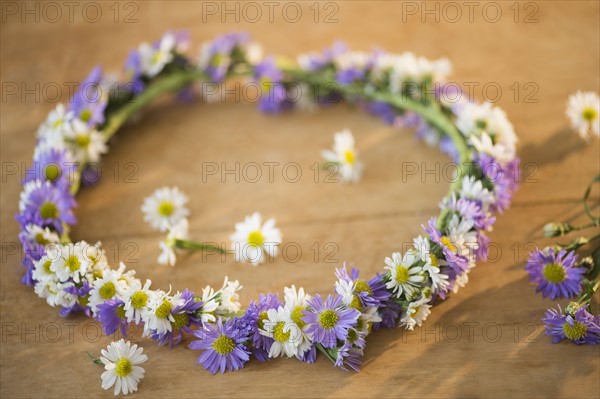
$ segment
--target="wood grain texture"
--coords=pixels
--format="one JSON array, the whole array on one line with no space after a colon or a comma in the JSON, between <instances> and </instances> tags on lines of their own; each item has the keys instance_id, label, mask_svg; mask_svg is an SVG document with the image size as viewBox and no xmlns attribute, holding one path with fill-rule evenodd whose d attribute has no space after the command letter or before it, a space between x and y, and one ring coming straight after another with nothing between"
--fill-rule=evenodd
<instances>
[{"instance_id":1,"label":"wood grain texture","mask_svg":"<svg viewBox=\"0 0 600 399\"><path fill-rule=\"evenodd\" d=\"M525 5L516 24L510 2L499 2L503 15L497 23L489 23L477 11L471 24L465 14L457 23L406 14L408 2L339 1L338 23L314 23L310 2L301 2L304 17L294 24L275 14L273 24L266 19L252 23L202 14L203 3L194 1L136 2L138 23L124 24L125 4L116 24L109 3L99 3L104 14L97 23L86 22L79 11L71 24L66 17L54 23L9 15L4 3L0 42L0 62L3 87L0 140L2 164L29 162L35 145L34 132L53 104L31 95L8 95L6 83L42 84L79 81L95 63L117 71L129 50L141 41L155 39L168 29L189 29L194 44L231 30L247 30L270 52L291 56L323 47L340 38L353 48L367 50L376 46L393 51L409 50L430 57L448 56L455 66L454 81L479 84L474 96L481 101L483 85L496 82L503 92L498 104L506 110L520 137L518 153L529 169L512 208L499 218L492 235L494 260L475 269L466 288L435 308L425 327L409 333L394 328L370 336L361 373L343 373L321 358L313 366L282 358L263 364L253 361L241 372L212 376L194 365L196 354L182 345L170 351L136 335L131 340L141 343L150 357L137 397L596 397L600 396L600 357L598 348L550 344L538 320L550 303L535 294L525 275L523 261L533 244L546 244L539 231L547 221L581 219L579 198L588 181L600 170L598 140L586 145L568 130L564 109L567 96L578 89L598 91L600 83L600 7L598 1L536 2L538 23L523 23ZM435 150L415 142L412 131L391 128L372 117L342 105L311 114L293 113L269 118L256 112L253 104L230 102L223 104L178 104L162 101L119 134L103 162L103 182L80 193L74 239L103 240L112 261L127 260L142 278L150 278L160 287L199 289L207 284L218 285L226 274L242 281L242 300L245 305L263 291L280 291L288 284L304 285L311 293L331 290L334 269L344 260L357 265L367 276L381 269L384 257L408 244L435 210L448 185L433 175L402 177L402 167L408 162L423 163L428 170L446 165L447 159ZM84 351L96 354L113 339L99 336L99 325L82 317L63 319L20 282L20 255L12 253L19 227L14 220L20 190L19 177L3 171L1 203L2 227L0 390L1 397L111 397L100 388L101 368L90 363ZM139 207L143 198L160 185L179 185L190 197L192 236L201 240L226 241L234 223L255 210L277 218L286 242L297 242L303 253L296 262L294 252L258 268L198 255L187 256L174 269L155 266L158 236L143 223ZM329 146L334 132L347 126L356 134L367 170L360 184L348 186L315 181L310 166L319 159L319 151ZM210 176L202 180L203 169L209 162L231 167L236 161L243 165L254 162L298 163L303 174L299 182L290 183L276 170L274 181L242 182ZM127 161L137 164L136 183L124 182ZM524 102L529 81L539 88L532 103ZM522 90L516 101L511 86L516 82ZM446 3L428 2L429 8L444 7ZM313 243L322 247L315 262ZM16 3L18 7L35 8L34 3ZM115 181L113 164L121 173ZM598 206L597 190L592 201Z\"/></svg>"}]
</instances>

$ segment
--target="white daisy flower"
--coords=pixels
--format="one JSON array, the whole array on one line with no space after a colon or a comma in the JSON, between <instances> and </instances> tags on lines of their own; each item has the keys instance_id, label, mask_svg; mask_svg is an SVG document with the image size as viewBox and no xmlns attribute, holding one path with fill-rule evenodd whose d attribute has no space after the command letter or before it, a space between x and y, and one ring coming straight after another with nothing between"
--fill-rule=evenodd
<instances>
[{"instance_id":1,"label":"white daisy flower","mask_svg":"<svg viewBox=\"0 0 600 399\"><path fill-rule=\"evenodd\" d=\"M441 273L439 261L435 255L430 253L430 244L429 239L420 235L413 240L415 250L419 257L425 264L423 267L423 271L427 272L431 281L431 288L433 292L446 291L449 284L448 280L449 276L445 274Z\"/></svg>"},{"instance_id":2,"label":"white daisy flower","mask_svg":"<svg viewBox=\"0 0 600 399\"><path fill-rule=\"evenodd\" d=\"M456 250L455 252L467 258L471 267L475 264L476 253L479 248L479 244L477 238L477 233L474 229L474 221L460 218L457 214L453 214L448 223L447 228L448 232L447 237Z\"/></svg>"},{"instance_id":3,"label":"white daisy flower","mask_svg":"<svg viewBox=\"0 0 600 399\"><path fill-rule=\"evenodd\" d=\"M462 182L460 190L458 194L462 198L470 199L472 200L481 201L482 209L486 212L488 211L490 206L495 202L495 198L492 192L491 192L486 188L484 188L481 180L477 180L474 176L464 176Z\"/></svg>"},{"instance_id":4,"label":"white daisy flower","mask_svg":"<svg viewBox=\"0 0 600 399\"><path fill-rule=\"evenodd\" d=\"M384 68L391 67L390 78L390 90L394 93L401 93L406 87L406 82L422 82L426 80L430 80L434 82L444 82L452 71L452 64L445 58L431 61L423 57L418 57L411 52L406 52L399 55L393 55L382 60Z\"/></svg>"},{"instance_id":5,"label":"white daisy flower","mask_svg":"<svg viewBox=\"0 0 600 399\"><path fill-rule=\"evenodd\" d=\"M283 306L276 309L269 309L267 312L267 318L263 324L263 329L259 330L262 335L272 338L274 340L269 352L269 358L284 356L290 357L297 356L299 352L299 347L303 341L302 332L298 326L292 321L289 312L287 312Z\"/></svg>"},{"instance_id":6,"label":"white daisy flower","mask_svg":"<svg viewBox=\"0 0 600 399\"><path fill-rule=\"evenodd\" d=\"M25 228L24 232L29 242L38 244L42 245L46 245L59 242L60 238L57 233L53 232L47 227L43 228L37 225L33 224L28 224Z\"/></svg>"},{"instance_id":7,"label":"white daisy flower","mask_svg":"<svg viewBox=\"0 0 600 399\"><path fill-rule=\"evenodd\" d=\"M236 262L246 261L251 263L255 266L266 261L266 254L272 258L277 255L278 247L281 243L282 239L281 233L279 229L275 227L275 219L271 218L262 223L262 218L260 213L256 212L250 216L246 216L245 221L235 224L236 232L230 236Z\"/></svg>"},{"instance_id":8,"label":"white daisy flower","mask_svg":"<svg viewBox=\"0 0 600 399\"><path fill-rule=\"evenodd\" d=\"M70 243L60 246L53 246L48 252L52 262L49 269L56 274L59 280L64 282L72 278L74 282L79 283L84 275L85 276L91 263L89 259L83 254L87 243L83 242L74 243Z\"/></svg>"},{"instance_id":9,"label":"white daisy flower","mask_svg":"<svg viewBox=\"0 0 600 399\"><path fill-rule=\"evenodd\" d=\"M93 281L94 279L102 277L104 271L110 268L108 262L105 251L103 250L100 241L93 245L89 244L84 241L81 242L85 243L84 250L84 256L90 263L87 271L86 278L89 281ZM126 273L126 275L134 275L135 271L132 270ZM120 273L123 274L124 269L122 271L120 266ZM121 262L122 267L124 268L124 266Z\"/></svg>"},{"instance_id":10,"label":"white daisy flower","mask_svg":"<svg viewBox=\"0 0 600 399\"><path fill-rule=\"evenodd\" d=\"M174 307L182 305L182 301L179 293L171 297L168 292L160 290L150 291L150 293L147 310L143 316L144 318L144 335L149 336L151 333L164 334L172 330L172 324L175 320L171 312Z\"/></svg>"},{"instance_id":11,"label":"white daisy flower","mask_svg":"<svg viewBox=\"0 0 600 399\"><path fill-rule=\"evenodd\" d=\"M334 134L334 141L333 150L325 150L321 152L322 157L328 162L334 163L339 166L338 172L340 173L342 182L359 182L364 167L358 158L358 153L355 147L355 141L353 136L349 129L345 129L342 131Z\"/></svg>"},{"instance_id":12,"label":"white daisy flower","mask_svg":"<svg viewBox=\"0 0 600 399\"><path fill-rule=\"evenodd\" d=\"M290 287L286 287L284 290L284 309L292 323L291 328L296 328L301 334L299 338L297 357L301 358L311 347L311 338L306 333L309 327L304 320L302 320L304 310L308 309L308 300L310 299L310 295L306 294L303 287L301 287L297 290L294 284Z\"/></svg>"},{"instance_id":13,"label":"white daisy flower","mask_svg":"<svg viewBox=\"0 0 600 399\"><path fill-rule=\"evenodd\" d=\"M127 287L126 282L121 279L121 273L117 270L105 269L102 274L102 277L94 280L91 284L92 287L89 293L89 306L94 314L96 314L99 305L110 299L117 298L122 298ZM124 266L121 262L121 268L118 270L123 270Z\"/></svg>"},{"instance_id":14,"label":"white daisy flower","mask_svg":"<svg viewBox=\"0 0 600 399\"><path fill-rule=\"evenodd\" d=\"M39 139L54 141L57 138L62 138L65 132L69 127L69 123L74 117L72 112L67 110L63 103L57 105L55 109L50 112L45 120L38 129L37 135Z\"/></svg>"},{"instance_id":15,"label":"white daisy flower","mask_svg":"<svg viewBox=\"0 0 600 399\"><path fill-rule=\"evenodd\" d=\"M572 128L575 129L582 138L587 141L592 133L598 137L600 137L600 98L597 93L591 92L584 92L578 91L578 92L570 96L568 100L566 113L570 120Z\"/></svg>"},{"instance_id":16,"label":"white daisy flower","mask_svg":"<svg viewBox=\"0 0 600 399\"><path fill-rule=\"evenodd\" d=\"M176 39L172 33L166 33L161 39L157 49L148 43L141 43L138 49L140 57L141 70L144 75L151 78L159 74L167 64L173 60L173 50L175 49Z\"/></svg>"},{"instance_id":17,"label":"white daisy flower","mask_svg":"<svg viewBox=\"0 0 600 399\"><path fill-rule=\"evenodd\" d=\"M201 319L202 323L212 323L216 322L215 314L219 305L219 303L216 297L217 295L212 287L207 285L203 290L201 298L202 304L202 312Z\"/></svg>"},{"instance_id":18,"label":"white daisy flower","mask_svg":"<svg viewBox=\"0 0 600 399\"><path fill-rule=\"evenodd\" d=\"M182 220L189 216L189 211L185 206L188 201L187 197L178 187L163 187L158 189L151 195L145 198L143 203L141 209L144 214L144 220L153 228L162 232L166 231L169 227L173 226Z\"/></svg>"},{"instance_id":19,"label":"white daisy flower","mask_svg":"<svg viewBox=\"0 0 600 399\"><path fill-rule=\"evenodd\" d=\"M68 281L68 283L60 282L54 279L48 279L44 281L38 281L34 287L35 293L40 297L46 300L51 307L63 307L68 308L73 306L78 301L78 296L64 291L74 285Z\"/></svg>"},{"instance_id":20,"label":"white daisy flower","mask_svg":"<svg viewBox=\"0 0 600 399\"><path fill-rule=\"evenodd\" d=\"M157 260L158 264L165 265L175 266L176 262L176 240L181 239L186 241L189 237L189 224L187 219L183 219L168 229L168 233L165 240L160 242L159 246L162 251Z\"/></svg>"},{"instance_id":21,"label":"white daisy flower","mask_svg":"<svg viewBox=\"0 0 600 399\"><path fill-rule=\"evenodd\" d=\"M405 315L401 318L401 325L412 331L415 326L421 326L422 324L431 312L430 309L432 305L428 305L429 299L424 297L417 301L410 303L407 310Z\"/></svg>"},{"instance_id":22,"label":"white daisy flower","mask_svg":"<svg viewBox=\"0 0 600 399\"><path fill-rule=\"evenodd\" d=\"M422 267L417 265L418 257L414 251L407 251L403 258L400 252L393 253L391 258L387 257L385 259L386 264L385 269L390 271L390 279L386 284L386 288L391 289L399 299L404 294L407 299L411 298L417 290L417 286L425 280L422 271Z\"/></svg>"},{"instance_id":23,"label":"white daisy flower","mask_svg":"<svg viewBox=\"0 0 600 399\"><path fill-rule=\"evenodd\" d=\"M145 370L138 365L146 362L148 358L143 352L143 348L120 339L119 341L113 342L107 346L107 348L102 350L100 359L105 366L105 371L101 374L102 388L106 390L115 385L114 395L131 393L137 391L139 381L144 378Z\"/></svg>"},{"instance_id":24,"label":"white daisy flower","mask_svg":"<svg viewBox=\"0 0 600 399\"><path fill-rule=\"evenodd\" d=\"M34 268L32 272L32 278L36 281L40 282L53 281L58 281L58 277L56 275L51 269L52 259L46 255L44 255L38 260L34 262Z\"/></svg>"},{"instance_id":25,"label":"white daisy flower","mask_svg":"<svg viewBox=\"0 0 600 399\"><path fill-rule=\"evenodd\" d=\"M70 144L70 147L76 160L82 163L91 162L98 162L102 154L106 153L108 151L104 137L101 133L94 129L89 127L88 124L78 119L74 119L70 124L70 128L65 130L65 137Z\"/></svg>"},{"instance_id":26,"label":"white daisy flower","mask_svg":"<svg viewBox=\"0 0 600 399\"><path fill-rule=\"evenodd\" d=\"M467 270L462 273L458 275L456 279L454 280L452 288L452 292L456 294L458 292L459 288L463 288L468 283L469 279L468 274L469 270Z\"/></svg>"},{"instance_id":27,"label":"white daisy flower","mask_svg":"<svg viewBox=\"0 0 600 399\"><path fill-rule=\"evenodd\" d=\"M259 43L251 42L244 46L244 52L246 61L251 65L257 65L263 60L264 56L264 52L262 47Z\"/></svg>"},{"instance_id":28,"label":"white daisy flower","mask_svg":"<svg viewBox=\"0 0 600 399\"><path fill-rule=\"evenodd\" d=\"M333 62L337 70L346 70L351 69L364 70L368 65L371 57L369 53L357 51L348 51L341 53L334 56Z\"/></svg>"},{"instance_id":29,"label":"white daisy flower","mask_svg":"<svg viewBox=\"0 0 600 399\"><path fill-rule=\"evenodd\" d=\"M151 289L150 291L151 280L146 280L143 288L140 281L136 279L129 284L124 295L124 305L125 315L128 322L134 322L135 324L139 324L146 312L150 296Z\"/></svg>"},{"instance_id":30,"label":"white daisy flower","mask_svg":"<svg viewBox=\"0 0 600 399\"><path fill-rule=\"evenodd\" d=\"M335 289L336 293L342 297L342 302L347 306L352 306L353 302L355 299L354 291L356 287L356 283L352 281L348 281L344 279L338 279L335 283Z\"/></svg>"},{"instance_id":31,"label":"white daisy flower","mask_svg":"<svg viewBox=\"0 0 600 399\"><path fill-rule=\"evenodd\" d=\"M495 157L499 163L504 164L514 159L516 154L516 146L517 138L512 125L508 119L504 111L498 107L493 107L491 103L486 102L479 104L470 102L456 108L457 115L456 122L457 128L469 139L470 143L482 152L486 152ZM489 138L483 137L484 132ZM491 140L491 144L487 139Z\"/></svg>"},{"instance_id":32,"label":"white daisy flower","mask_svg":"<svg viewBox=\"0 0 600 399\"><path fill-rule=\"evenodd\" d=\"M242 287L238 280L233 281L229 281L227 276L225 280L222 288L218 291L220 302L217 311L221 313L233 313L237 312L241 309L241 305L239 301L239 296L238 291L242 290Z\"/></svg>"}]
</instances>

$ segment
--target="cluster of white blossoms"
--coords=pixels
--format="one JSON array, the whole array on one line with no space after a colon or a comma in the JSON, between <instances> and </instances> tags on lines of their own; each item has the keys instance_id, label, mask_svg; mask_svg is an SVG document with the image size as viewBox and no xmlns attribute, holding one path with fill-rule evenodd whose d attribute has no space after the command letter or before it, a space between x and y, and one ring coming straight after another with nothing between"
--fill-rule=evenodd
<instances>
[{"instance_id":1,"label":"cluster of white blossoms","mask_svg":"<svg viewBox=\"0 0 600 399\"><path fill-rule=\"evenodd\" d=\"M358 182L362 175L363 169L363 165L358 156L358 152L355 145L355 140L349 129L345 129L342 131L334 134L334 142L332 150L324 150L321 154L327 163L333 164L336 167L342 182Z\"/></svg>"},{"instance_id":2,"label":"cluster of white blossoms","mask_svg":"<svg viewBox=\"0 0 600 399\"><path fill-rule=\"evenodd\" d=\"M302 287L298 289L293 285L284 289L284 305L277 308L272 308L267 311L261 329L259 330L260 334L273 339L269 352L269 357L278 357L283 356L292 357L296 356L300 359L311 349L312 343L312 339L307 333L307 325L302 319L303 315L303 311L307 310L309 306L308 302L311 297L306 293Z\"/></svg>"},{"instance_id":3,"label":"cluster of white blossoms","mask_svg":"<svg viewBox=\"0 0 600 399\"><path fill-rule=\"evenodd\" d=\"M600 98L597 93L591 92L584 92L578 91L578 92L570 96L568 100L566 113L570 120L572 128L575 129L582 138L587 141L593 135L600 138Z\"/></svg>"},{"instance_id":4,"label":"cluster of white blossoms","mask_svg":"<svg viewBox=\"0 0 600 399\"><path fill-rule=\"evenodd\" d=\"M419 83L424 81L441 82L445 81L452 71L452 66L448 59L444 58L436 60L430 60L424 57L418 56L410 52L406 52L401 54L395 54L385 53L375 58L373 69L373 73L376 80L382 77L387 76L389 80L389 90L393 93L398 94L408 89L415 90L406 86L407 82Z\"/></svg>"},{"instance_id":5,"label":"cluster of white blossoms","mask_svg":"<svg viewBox=\"0 0 600 399\"><path fill-rule=\"evenodd\" d=\"M122 261L118 269L111 269L100 243L91 245L83 240L74 244L70 243L62 245L57 243L46 246L46 254L34 264L35 293L53 307L73 308L77 304L82 308L89 307L94 317L99 318L101 305L110 300L121 310L116 313L122 312L123 322L136 324L143 323L145 337L156 334L163 335L173 330L173 325L176 321L172 312L175 308L184 305L180 292L173 294L159 289L151 289L151 281L147 279L144 284L136 277L134 270L127 270ZM205 321L214 321L216 315L225 315L240 310L239 296L238 292L242 287L238 281L231 281L226 277L222 287L216 291L209 286L205 287L201 298L202 302L201 318Z\"/></svg>"},{"instance_id":6,"label":"cluster of white blossoms","mask_svg":"<svg viewBox=\"0 0 600 399\"><path fill-rule=\"evenodd\" d=\"M51 149L66 150L67 162L74 164L82 165L89 162L98 162L102 154L107 153L106 139L104 135L89 124L73 114L73 112L67 110L63 104L59 104L54 110L50 112L45 122L39 127L37 135L40 141L34 154L34 159L38 158L42 153ZM107 90L101 90L100 93L107 93Z\"/></svg>"},{"instance_id":7,"label":"cluster of white blossoms","mask_svg":"<svg viewBox=\"0 0 600 399\"><path fill-rule=\"evenodd\" d=\"M494 107L491 103L485 102L480 104L471 102L466 102L455 108L456 110L456 126L474 147L478 152L487 154L496 160L500 164L504 165L512 161L516 155L516 147L517 137L513 127L503 110L498 107Z\"/></svg>"}]
</instances>

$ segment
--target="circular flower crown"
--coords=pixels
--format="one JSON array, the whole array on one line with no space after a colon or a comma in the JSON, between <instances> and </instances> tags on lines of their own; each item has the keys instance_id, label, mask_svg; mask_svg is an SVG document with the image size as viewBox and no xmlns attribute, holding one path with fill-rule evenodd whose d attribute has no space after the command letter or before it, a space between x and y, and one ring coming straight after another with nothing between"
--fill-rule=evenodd
<instances>
[{"instance_id":1,"label":"circular flower crown","mask_svg":"<svg viewBox=\"0 0 600 399\"><path fill-rule=\"evenodd\" d=\"M32 167L28 172L16 217L22 228L19 237L25 251L23 283L33 286L36 293L64 316L81 311L100 322L107 336L120 330L124 336L130 323L143 325L144 335L169 346L180 343L184 333L196 336L188 347L202 351L197 361L212 373L241 369L252 355L262 362L277 356L295 357L301 361L314 362L318 350L342 369L359 369L368 334L381 328L400 326L411 329L422 324L433 305L464 285L477 260L485 260L495 213L505 211L517 186L519 171L515 150L516 135L504 112L488 103L466 102L456 84L445 84L451 67L446 59L431 61L407 52L399 55L381 51L355 52L338 43L324 52L301 55L296 63L263 55L244 33L227 34L203 45L196 62L185 55L189 44L184 34L168 33L154 44L142 44L127 57L125 82L113 82L97 68L85 79L68 105L56 107L40 127ZM101 245L70 241L68 228L75 223L75 195L81 186L94 182L93 166L108 149L111 137L136 113L163 93L174 92L188 96L195 80L220 84L232 76L247 79L260 89L259 110L268 113L313 106L342 100L358 106L393 125L416 127L418 137L431 145L437 145L456 162L455 175L449 191L440 204L441 212L424 226L425 234L414 239L413 245L403 254L397 251L382 261L382 273L363 279L357 269L337 268L333 294L312 296L295 286L285 288L283 297L266 292L242 311L238 300L239 282L226 279L220 290L206 287L199 294L187 289L174 293L151 287L151 280L142 281L122 263L118 268L110 268ZM125 377L135 361L122 358L109 367L116 376ZM112 351L126 351L123 343L117 344ZM138 386L122 384L130 390Z\"/></svg>"}]
</instances>

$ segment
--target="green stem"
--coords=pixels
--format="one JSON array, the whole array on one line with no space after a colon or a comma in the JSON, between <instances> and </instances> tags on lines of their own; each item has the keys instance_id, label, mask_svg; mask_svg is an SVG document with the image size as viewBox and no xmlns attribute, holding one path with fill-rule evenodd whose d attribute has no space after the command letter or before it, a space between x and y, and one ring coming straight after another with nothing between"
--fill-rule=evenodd
<instances>
[{"instance_id":1,"label":"green stem","mask_svg":"<svg viewBox=\"0 0 600 399\"><path fill-rule=\"evenodd\" d=\"M217 252L223 254L229 253L231 252L224 249L217 245L203 243L199 243L194 241L181 239L175 239L175 247L182 249L194 250L205 251Z\"/></svg>"},{"instance_id":2,"label":"green stem","mask_svg":"<svg viewBox=\"0 0 600 399\"><path fill-rule=\"evenodd\" d=\"M331 362L335 363L336 361L336 359L332 357L330 353L328 352L326 348L324 348L321 344L317 343L316 345L315 343L315 347L328 358Z\"/></svg>"}]
</instances>

